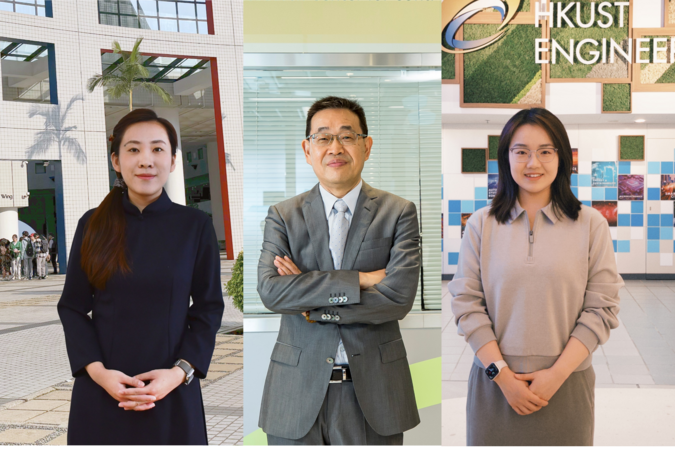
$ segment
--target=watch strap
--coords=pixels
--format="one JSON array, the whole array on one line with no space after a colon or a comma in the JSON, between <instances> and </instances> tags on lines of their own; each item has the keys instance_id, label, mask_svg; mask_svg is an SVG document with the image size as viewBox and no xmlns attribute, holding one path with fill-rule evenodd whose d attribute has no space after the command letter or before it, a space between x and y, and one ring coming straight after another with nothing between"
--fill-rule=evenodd
<instances>
[{"instance_id":1,"label":"watch strap","mask_svg":"<svg viewBox=\"0 0 675 450\"><path fill-rule=\"evenodd\" d=\"M499 369L500 373L503 368L508 367L508 365L505 360L500 360L495 362L494 361L495 366Z\"/></svg>"},{"instance_id":2,"label":"watch strap","mask_svg":"<svg viewBox=\"0 0 675 450\"><path fill-rule=\"evenodd\" d=\"M194 377L194 370L192 366L184 360L180 359L178 359L174 364L174 366L177 366L185 372L186 376L184 384L188 386L193 379Z\"/></svg>"},{"instance_id":3,"label":"watch strap","mask_svg":"<svg viewBox=\"0 0 675 450\"><path fill-rule=\"evenodd\" d=\"M503 368L508 367L508 364L503 360L492 362L485 370L486 375L488 376L490 380L494 381L501 372Z\"/></svg>"}]
</instances>

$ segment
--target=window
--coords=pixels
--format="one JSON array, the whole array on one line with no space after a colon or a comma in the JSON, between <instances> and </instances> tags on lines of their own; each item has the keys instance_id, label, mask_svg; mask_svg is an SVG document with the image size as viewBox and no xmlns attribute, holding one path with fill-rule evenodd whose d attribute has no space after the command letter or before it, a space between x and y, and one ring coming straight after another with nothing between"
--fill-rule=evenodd
<instances>
[{"instance_id":1,"label":"window","mask_svg":"<svg viewBox=\"0 0 675 450\"><path fill-rule=\"evenodd\" d=\"M0 11L5 11L44 17L52 17L52 0L0 0Z\"/></svg>"},{"instance_id":2,"label":"window","mask_svg":"<svg viewBox=\"0 0 675 450\"><path fill-rule=\"evenodd\" d=\"M46 166L42 163L35 163L35 174L46 174Z\"/></svg>"},{"instance_id":3,"label":"window","mask_svg":"<svg viewBox=\"0 0 675 450\"><path fill-rule=\"evenodd\" d=\"M166 31L196 34L208 34L206 0L98 0L99 10L99 23L105 25Z\"/></svg>"},{"instance_id":4,"label":"window","mask_svg":"<svg viewBox=\"0 0 675 450\"><path fill-rule=\"evenodd\" d=\"M201 160L204 158L203 148L199 148L198 151L198 159Z\"/></svg>"},{"instance_id":5,"label":"window","mask_svg":"<svg viewBox=\"0 0 675 450\"><path fill-rule=\"evenodd\" d=\"M0 72L2 76L3 100L9 101L58 104L56 85L54 49L54 44L40 43L25 41L7 41L0 38Z\"/></svg>"}]
</instances>

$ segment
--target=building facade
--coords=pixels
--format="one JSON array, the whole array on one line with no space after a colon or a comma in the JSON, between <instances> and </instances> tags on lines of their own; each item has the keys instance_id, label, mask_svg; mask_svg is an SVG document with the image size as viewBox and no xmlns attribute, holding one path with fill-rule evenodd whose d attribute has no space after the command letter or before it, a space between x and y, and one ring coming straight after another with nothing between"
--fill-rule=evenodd
<instances>
[{"instance_id":1,"label":"building facade","mask_svg":"<svg viewBox=\"0 0 675 450\"><path fill-rule=\"evenodd\" d=\"M0 104L0 162L41 162L53 175L56 230L42 229L35 231L55 234L60 241L60 262L65 261L79 219L86 211L99 205L111 187L108 137L115 124L128 110L128 98L113 99L100 87L89 93L87 82L94 75L114 71L120 57L111 53L116 40L124 51L130 51L139 37L143 39L140 49L151 81L155 81L173 96L170 106L146 92L134 90L133 107L149 107L172 122L179 134L178 167L167 184L167 190L173 201L203 209L212 215L217 235L230 259L243 248L242 215L243 154L242 117L242 2L225 0L214 2L203 0L152 1L122 0L1 0L0 5L0 43L2 54ZM23 204L0 205L0 229L11 230L17 218L21 219ZM28 176L28 191L37 173ZM24 164L34 172L40 164ZM22 173L12 164L12 173Z\"/></svg>"}]
</instances>

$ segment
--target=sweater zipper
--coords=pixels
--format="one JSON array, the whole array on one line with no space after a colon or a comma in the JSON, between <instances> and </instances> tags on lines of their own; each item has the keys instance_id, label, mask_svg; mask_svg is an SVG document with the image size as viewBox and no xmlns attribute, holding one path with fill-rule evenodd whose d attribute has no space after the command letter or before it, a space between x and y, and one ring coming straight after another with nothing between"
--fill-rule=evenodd
<instances>
[{"instance_id":1,"label":"sweater zipper","mask_svg":"<svg viewBox=\"0 0 675 450\"><path fill-rule=\"evenodd\" d=\"M528 227L528 237L529 245L527 261L529 263L533 263L534 259L533 255L534 243L534 227L535 229L537 223L538 213L535 215L535 219L533 224L532 229L529 229L529 217L527 221Z\"/></svg>"}]
</instances>

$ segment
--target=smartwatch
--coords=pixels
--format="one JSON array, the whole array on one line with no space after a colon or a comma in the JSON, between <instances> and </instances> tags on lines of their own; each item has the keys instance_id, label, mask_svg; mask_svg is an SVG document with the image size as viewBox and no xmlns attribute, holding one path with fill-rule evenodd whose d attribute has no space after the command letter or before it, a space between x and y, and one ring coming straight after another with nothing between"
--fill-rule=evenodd
<instances>
[{"instance_id":1,"label":"smartwatch","mask_svg":"<svg viewBox=\"0 0 675 450\"><path fill-rule=\"evenodd\" d=\"M501 360L493 363L488 366L485 370L486 375L487 375L490 380L494 380L500 373L503 368L508 367L507 363L503 360Z\"/></svg>"},{"instance_id":2,"label":"smartwatch","mask_svg":"<svg viewBox=\"0 0 675 450\"><path fill-rule=\"evenodd\" d=\"M194 377L194 369L190 364L185 361L181 359L179 359L174 363L174 367L177 366L183 370L186 374L186 378L184 384L188 386L193 379Z\"/></svg>"}]
</instances>

